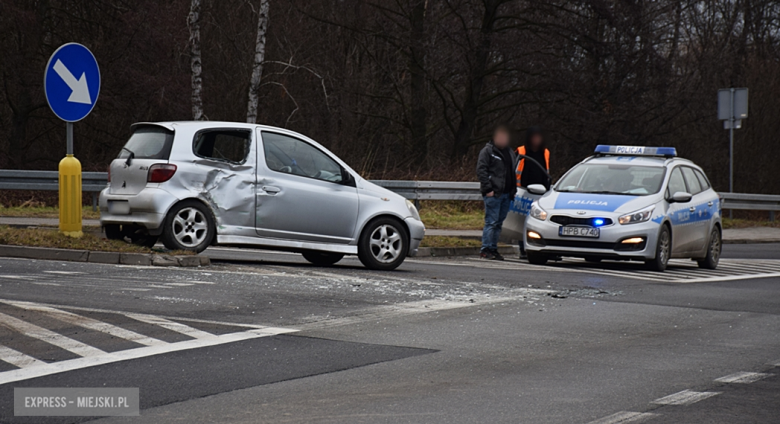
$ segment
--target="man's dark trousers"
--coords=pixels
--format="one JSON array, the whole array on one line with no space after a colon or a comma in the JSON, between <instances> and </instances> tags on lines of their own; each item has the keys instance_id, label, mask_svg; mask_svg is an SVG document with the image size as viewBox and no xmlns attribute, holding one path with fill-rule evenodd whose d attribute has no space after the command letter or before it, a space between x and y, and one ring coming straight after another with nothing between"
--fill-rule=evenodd
<instances>
[{"instance_id":1,"label":"man's dark trousers","mask_svg":"<svg viewBox=\"0 0 780 424\"><path fill-rule=\"evenodd\" d=\"M482 239L482 251L496 251L498 242L502 228L503 223L507 216L509 210L514 199L513 195L509 193L497 194L491 197L483 196L485 204L485 221Z\"/></svg>"}]
</instances>

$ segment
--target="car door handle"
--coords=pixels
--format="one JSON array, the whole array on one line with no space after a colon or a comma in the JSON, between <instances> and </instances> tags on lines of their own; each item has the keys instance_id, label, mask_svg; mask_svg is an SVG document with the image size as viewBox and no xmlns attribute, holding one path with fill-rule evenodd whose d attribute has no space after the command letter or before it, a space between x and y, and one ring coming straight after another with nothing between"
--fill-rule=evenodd
<instances>
[{"instance_id":1,"label":"car door handle","mask_svg":"<svg viewBox=\"0 0 780 424\"><path fill-rule=\"evenodd\" d=\"M273 195L274 195L280 192L281 190L280 188L271 186L263 186L263 190L267 193Z\"/></svg>"},{"instance_id":2,"label":"car door handle","mask_svg":"<svg viewBox=\"0 0 780 424\"><path fill-rule=\"evenodd\" d=\"M708 203L708 207L712 207L714 203L711 201L709 202Z\"/></svg>"},{"instance_id":3,"label":"car door handle","mask_svg":"<svg viewBox=\"0 0 780 424\"><path fill-rule=\"evenodd\" d=\"M696 210L696 208L692 206L692 207L689 208L690 213L691 212L695 212Z\"/></svg>"}]
</instances>

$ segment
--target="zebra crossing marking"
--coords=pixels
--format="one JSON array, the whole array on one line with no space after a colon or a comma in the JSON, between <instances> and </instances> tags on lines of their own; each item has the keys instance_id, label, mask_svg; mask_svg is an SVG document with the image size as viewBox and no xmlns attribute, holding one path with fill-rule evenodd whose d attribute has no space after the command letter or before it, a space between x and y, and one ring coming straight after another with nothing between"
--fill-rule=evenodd
<instances>
[{"instance_id":1,"label":"zebra crossing marking","mask_svg":"<svg viewBox=\"0 0 780 424\"><path fill-rule=\"evenodd\" d=\"M297 329L193 319L182 319L186 321L206 323L240 328L241 330L230 333L219 335L200 330L167 318L153 315L54 305L0 299L0 303L5 304L56 319L60 321L138 343L145 346L111 352L107 352L47 329L0 312L0 325L21 334L67 350L79 356L75 359L47 362L12 348L0 345L0 360L18 368L0 373L0 385L33 378L101 365L173 352L231 343L239 341L290 333L298 331ZM189 336L189 340L170 343L123 328L72 312L78 311L108 313L124 316L152 326L174 331Z\"/></svg>"},{"instance_id":2,"label":"zebra crossing marking","mask_svg":"<svg viewBox=\"0 0 780 424\"><path fill-rule=\"evenodd\" d=\"M580 259L570 258L543 266L530 264L516 259L508 259L504 262L488 261L477 258L466 258L466 260L446 262L450 265L509 270L551 270L565 272L576 272L649 281L675 283L701 283L762 278L773 278L780 277L780 260L728 259L721 259L719 267L713 270L699 268L694 261L682 259L674 259L669 261L669 266L665 272L658 272L642 269L642 265L637 262L614 262L606 261L600 264L592 264Z\"/></svg>"},{"instance_id":3,"label":"zebra crossing marking","mask_svg":"<svg viewBox=\"0 0 780 424\"><path fill-rule=\"evenodd\" d=\"M20 368L27 368L33 366L45 365L46 363L23 353L5 346L0 345L0 360L11 364Z\"/></svg>"},{"instance_id":4,"label":"zebra crossing marking","mask_svg":"<svg viewBox=\"0 0 780 424\"><path fill-rule=\"evenodd\" d=\"M0 325L4 326L19 333L46 342L83 357L97 356L107 354L102 350L67 337L55 332L0 312Z\"/></svg>"},{"instance_id":5,"label":"zebra crossing marking","mask_svg":"<svg viewBox=\"0 0 780 424\"><path fill-rule=\"evenodd\" d=\"M38 312L64 322L92 330L104 333L136 343L148 346L165 343L163 341L150 337L104 322L65 311L46 306L38 305L30 302L8 301L0 301L0 302L23 309Z\"/></svg>"}]
</instances>

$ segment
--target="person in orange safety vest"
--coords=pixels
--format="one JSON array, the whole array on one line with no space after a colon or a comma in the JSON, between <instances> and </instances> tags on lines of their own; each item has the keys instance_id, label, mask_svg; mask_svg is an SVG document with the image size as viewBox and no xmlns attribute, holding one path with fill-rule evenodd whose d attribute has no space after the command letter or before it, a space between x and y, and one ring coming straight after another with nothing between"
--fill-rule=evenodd
<instances>
[{"instance_id":1,"label":"person in orange safety vest","mask_svg":"<svg viewBox=\"0 0 780 424\"><path fill-rule=\"evenodd\" d=\"M516 149L516 154L527 156L535 160L546 168L547 173L534 164L525 165L526 160L520 157L516 170L516 182L518 187L525 188L533 184L539 184L544 185L549 191L550 185L550 181L548 177L550 166L550 152L546 146L543 132L540 127L530 127L526 133L525 143ZM527 258L524 247L523 240L519 240L520 256L521 260Z\"/></svg>"}]
</instances>

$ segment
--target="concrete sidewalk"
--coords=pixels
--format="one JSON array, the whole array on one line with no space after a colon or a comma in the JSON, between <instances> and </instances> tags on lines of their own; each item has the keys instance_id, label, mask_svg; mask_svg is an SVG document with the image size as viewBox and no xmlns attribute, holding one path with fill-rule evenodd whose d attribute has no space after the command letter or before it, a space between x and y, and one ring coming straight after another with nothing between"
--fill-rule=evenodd
<instances>
[{"instance_id":1,"label":"concrete sidewalk","mask_svg":"<svg viewBox=\"0 0 780 424\"><path fill-rule=\"evenodd\" d=\"M749 227L751 228L731 229L724 230L723 237L725 243L737 244L756 243L780 243L780 228L766 227ZM27 226L58 226L58 218L34 218L12 217L0 217L0 225ZM482 230L454 230L428 229L425 235L432 236L439 236L481 238L482 234ZM84 226L100 226L99 220L87 219L82 221Z\"/></svg>"}]
</instances>

